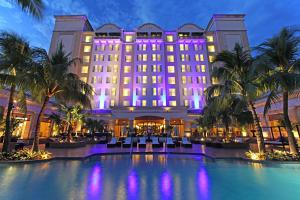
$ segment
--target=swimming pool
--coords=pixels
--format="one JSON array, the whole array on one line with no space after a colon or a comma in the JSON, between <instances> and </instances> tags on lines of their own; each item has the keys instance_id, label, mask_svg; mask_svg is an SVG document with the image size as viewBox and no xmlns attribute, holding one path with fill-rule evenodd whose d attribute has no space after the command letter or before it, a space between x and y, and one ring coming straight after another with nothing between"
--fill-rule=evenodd
<instances>
[{"instance_id":1,"label":"swimming pool","mask_svg":"<svg viewBox=\"0 0 300 200\"><path fill-rule=\"evenodd\" d=\"M111 156L97 156L81 161L65 161L61 160L42 163L26 164L0 164L0 199L11 200L28 199L49 200L72 199L76 200L85 199L103 199L107 200L124 199L201 199L205 200L214 199L223 199L237 200L253 199L257 200L264 199L300 199L300 165L296 164L286 164L264 165L256 163L250 163L242 161L228 161L223 160L217 161L198 156L156 155L134 155L132 159L126 155L115 155Z\"/></svg>"}]
</instances>

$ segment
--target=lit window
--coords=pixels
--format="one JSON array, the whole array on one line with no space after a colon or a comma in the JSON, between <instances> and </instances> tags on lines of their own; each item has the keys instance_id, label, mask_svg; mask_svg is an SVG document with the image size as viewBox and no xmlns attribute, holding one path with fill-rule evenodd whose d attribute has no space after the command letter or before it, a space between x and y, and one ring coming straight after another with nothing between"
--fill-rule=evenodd
<instances>
[{"instance_id":1,"label":"lit window","mask_svg":"<svg viewBox=\"0 0 300 200\"><path fill-rule=\"evenodd\" d=\"M115 106L115 101L113 100L110 101L110 105L111 107Z\"/></svg>"},{"instance_id":2,"label":"lit window","mask_svg":"<svg viewBox=\"0 0 300 200\"><path fill-rule=\"evenodd\" d=\"M186 72L186 66L185 65L181 65L181 72Z\"/></svg>"},{"instance_id":3,"label":"lit window","mask_svg":"<svg viewBox=\"0 0 300 200\"><path fill-rule=\"evenodd\" d=\"M199 61L199 55L197 54L195 54L195 61Z\"/></svg>"},{"instance_id":4,"label":"lit window","mask_svg":"<svg viewBox=\"0 0 300 200\"><path fill-rule=\"evenodd\" d=\"M167 51L170 52L174 52L174 46L172 45L167 45Z\"/></svg>"},{"instance_id":5,"label":"lit window","mask_svg":"<svg viewBox=\"0 0 300 200\"><path fill-rule=\"evenodd\" d=\"M169 105L172 106L176 106L176 101L169 101Z\"/></svg>"},{"instance_id":6,"label":"lit window","mask_svg":"<svg viewBox=\"0 0 300 200\"><path fill-rule=\"evenodd\" d=\"M89 67L87 66L82 66L81 71L81 73L88 73L88 71Z\"/></svg>"},{"instance_id":7,"label":"lit window","mask_svg":"<svg viewBox=\"0 0 300 200\"><path fill-rule=\"evenodd\" d=\"M201 83L201 77L199 75L197 78L197 82L198 84Z\"/></svg>"},{"instance_id":8,"label":"lit window","mask_svg":"<svg viewBox=\"0 0 300 200\"><path fill-rule=\"evenodd\" d=\"M129 101L123 101L123 106L129 106L130 102L129 104Z\"/></svg>"},{"instance_id":9,"label":"lit window","mask_svg":"<svg viewBox=\"0 0 300 200\"><path fill-rule=\"evenodd\" d=\"M156 76L152 76L152 82L153 84L157 83L157 77Z\"/></svg>"},{"instance_id":10,"label":"lit window","mask_svg":"<svg viewBox=\"0 0 300 200\"><path fill-rule=\"evenodd\" d=\"M147 94L146 90L147 92L146 88L142 88L142 95L145 96L147 95L146 92Z\"/></svg>"},{"instance_id":11,"label":"lit window","mask_svg":"<svg viewBox=\"0 0 300 200\"><path fill-rule=\"evenodd\" d=\"M84 51L85 53L90 52L91 52L91 46L89 45L85 45L84 47Z\"/></svg>"},{"instance_id":12,"label":"lit window","mask_svg":"<svg viewBox=\"0 0 300 200\"><path fill-rule=\"evenodd\" d=\"M152 51L156 51L157 49L157 45L155 44L150 45L152 46Z\"/></svg>"},{"instance_id":13,"label":"lit window","mask_svg":"<svg viewBox=\"0 0 300 200\"><path fill-rule=\"evenodd\" d=\"M206 77L204 76L202 76L202 80L203 84L206 84Z\"/></svg>"},{"instance_id":14,"label":"lit window","mask_svg":"<svg viewBox=\"0 0 300 200\"><path fill-rule=\"evenodd\" d=\"M90 56L83 56L83 61L84 63L88 63L90 60Z\"/></svg>"},{"instance_id":15,"label":"lit window","mask_svg":"<svg viewBox=\"0 0 300 200\"><path fill-rule=\"evenodd\" d=\"M143 61L147 61L147 54L143 54Z\"/></svg>"},{"instance_id":16,"label":"lit window","mask_svg":"<svg viewBox=\"0 0 300 200\"><path fill-rule=\"evenodd\" d=\"M81 77L80 79L84 82L86 83L87 81L87 77Z\"/></svg>"},{"instance_id":17,"label":"lit window","mask_svg":"<svg viewBox=\"0 0 300 200\"><path fill-rule=\"evenodd\" d=\"M214 40L213 36L207 36L207 41L209 42L213 42Z\"/></svg>"},{"instance_id":18,"label":"lit window","mask_svg":"<svg viewBox=\"0 0 300 200\"><path fill-rule=\"evenodd\" d=\"M187 88L183 88L183 96L187 96Z\"/></svg>"},{"instance_id":19,"label":"lit window","mask_svg":"<svg viewBox=\"0 0 300 200\"><path fill-rule=\"evenodd\" d=\"M182 76L182 84L186 84L186 76Z\"/></svg>"},{"instance_id":20,"label":"lit window","mask_svg":"<svg viewBox=\"0 0 300 200\"><path fill-rule=\"evenodd\" d=\"M174 56L172 55L168 55L167 57L167 61L170 62L174 62Z\"/></svg>"},{"instance_id":21,"label":"lit window","mask_svg":"<svg viewBox=\"0 0 300 200\"><path fill-rule=\"evenodd\" d=\"M152 61L156 61L156 54L152 54Z\"/></svg>"},{"instance_id":22,"label":"lit window","mask_svg":"<svg viewBox=\"0 0 300 200\"><path fill-rule=\"evenodd\" d=\"M130 55L125 55L125 62L131 62L132 60L132 56Z\"/></svg>"},{"instance_id":23,"label":"lit window","mask_svg":"<svg viewBox=\"0 0 300 200\"><path fill-rule=\"evenodd\" d=\"M175 67L173 66L168 66L168 73L175 73Z\"/></svg>"},{"instance_id":24,"label":"lit window","mask_svg":"<svg viewBox=\"0 0 300 200\"><path fill-rule=\"evenodd\" d=\"M173 35L168 35L166 36L167 42L173 42Z\"/></svg>"},{"instance_id":25,"label":"lit window","mask_svg":"<svg viewBox=\"0 0 300 200\"><path fill-rule=\"evenodd\" d=\"M217 78L216 77L212 77L212 84L218 84L219 82Z\"/></svg>"},{"instance_id":26,"label":"lit window","mask_svg":"<svg viewBox=\"0 0 300 200\"><path fill-rule=\"evenodd\" d=\"M146 100L142 100L142 105L143 107L147 106L147 101Z\"/></svg>"},{"instance_id":27,"label":"lit window","mask_svg":"<svg viewBox=\"0 0 300 200\"><path fill-rule=\"evenodd\" d=\"M116 96L116 88L111 88L111 96Z\"/></svg>"},{"instance_id":28,"label":"lit window","mask_svg":"<svg viewBox=\"0 0 300 200\"><path fill-rule=\"evenodd\" d=\"M112 78L112 83L115 84L117 83L117 78L118 77L114 76Z\"/></svg>"},{"instance_id":29,"label":"lit window","mask_svg":"<svg viewBox=\"0 0 300 200\"><path fill-rule=\"evenodd\" d=\"M124 88L123 91L123 96L130 96L130 89L128 88Z\"/></svg>"},{"instance_id":30,"label":"lit window","mask_svg":"<svg viewBox=\"0 0 300 200\"><path fill-rule=\"evenodd\" d=\"M131 69L131 67L129 66L124 66L124 73L130 73Z\"/></svg>"},{"instance_id":31,"label":"lit window","mask_svg":"<svg viewBox=\"0 0 300 200\"><path fill-rule=\"evenodd\" d=\"M159 76L157 78L157 83L160 83L158 84L162 83L162 78L163 77Z\"/></svg>"},{"instance_id":32,"label":"lit window","mask_svg":"<svg viewBox=\"0 0 300 200\"><path fill-rule=\"evenodd\" d=\"M117 51L119 50L119 44L115 44L114 46L114 50Z\"/></svg>"},{"instance_id":33,"label":"lit window","mask_svg":"<svg viewBox=\"0 0 300 200\"><path fill-rule=\"evenodd\" d=\"M204 55L202 54L200 54L200 61L204 61Z\"/></svg>"},{"instance_id":34,"label":"lit window","mask_svg":"<svg viewBox=\"0 0 300 200\"><path fill-rule=\"evenodd\" d=\"M147 76L142 76L142 82L143 84L147 84Z\"/></svg>"},{"instance_id":35,"label":"lit window","mask_svg":"<svg viewBox=\"0 0 300 200\"><path fill-rule=\"evenodd\" d=\"M198 44L194 44L194 50L197 51L198 51Z\"/></svg>"},{"instance_id":36,"label":"lit window","mask_svg":"<svg viewBox=\"0 0 300 200\"><path fill-rule=\"evenodd\" d=\"M176 84L175 77L168 77L168 84Z\"/></svg>"},{"instance_id":37,"label":"lit window","mask_svg":"<svg viewBox=\"0 0 300 200\"><path fill-rule=\"evenodd\" d=\"M157 100L152 100L152 106L157 106Z\"/></svg>"},{"instance_id":38,"label":"lit window","mask_svg":"<svg viewBox=\"0 0 300 200\"><path fill-rule=\"evenodd\" d=\"M113 68L113 72L116 72L114 73L118 72L118 65L114 65Z\"/></svg>"},{"instance_id":39,"label":"lit window","mask_svg":"<svg viewBox=\"0 0 300 200\"><path fill-rule=\"evenodd\" d=\"M132 45L125 45L125 51L128 52L132 52L132 47L133 49Z\"/></svg>"},{"instance_id":40,"label":"lit window","mask_svg":"<svg viewBox=\"0 0 300 200\"><path fill-rule=\"evenodd\" d=\"M208 45L208 51L211 52L215 52L215 46L213 45Z\"/></svg>"},{"instance_id":41,"label":"lit window","mask_svg":"<svg viewBox=\"0 0 300 200\"><path fill-rule=\"evenodd\" d=\"M147 49L147 45L145 44L139 44L138 46L138 50L141 51L146 51Z\"/></svg>"},{"instance_id":42,"label":"lit window","mask_svg":"<svg viewBox=\"0 0 300 200\"><path fill-rule=\"evenodd\" d=\"M92 40L92 36L85 36L85 42L91 42Z\"/></svg>"},{"instance_id":43,"label":"lit window","mask_svg":"<svg viewBox=\"0 0 300 200\"><path fill-rule=\"evenodd\" d=\"M132 42L133 40L133 36L131 35L126 35L125 37L125 41L128 42Z\"/></svg>"},{"instance_id":44,"label":"lit window","mask_svg":"<svg viewBox=\"0 0 300 200\"><path fill-rule=\"evenodd\" d=\"M170 88L169 91L169 96L176 96L176 92L175 88Z\"/></svg>"},{"instance_id":45,"label":"lit window","mask_svg":"<svg viewBox=\"0 0 300 200\"><path fill-rule=\"evenodd\" d=\"M184 100L184 106L188 107L189 105L189 101L188 100Z\"/></svg>"},{"instance_id":46,"label":"lit window","mask_svg":"<svg viewBox=\"0 0 300 200\"><path fill-rule=\"evenodd\" d=\"M124 77L123 84L129 84L130 80L130 77Z\"/></svg>"},{"instance_id":47,"label":"lit window","mask_svg":"<svg viewBox=\"0 0 300 200\"><path fill-rule=\"evenodd\" d=\"M113 45L111 44L110 43L108 47L109 51L112 51L113 49Z\"/></svg>"},{"instance_id":48,"label":"lit window","mask_svg":"<svg viewBox=\"0 0 300 200\"><path fill-rule=\"evenodd\" d=\"M210 55L209 58L209 62L213 62L215 58L215 57Z\"/></svg>"},{"instance_id":49,"label":"lit window","mask_svg":"<svg viewBox=\"0 0 300 200\"><path fill-rule=\"evenodd\" d=\"M205 65L201 65L201 71L204 72L206 71L206 66Z\"/></svg>"},{"instance_id":50,"label":"lit window","mask_svg":"<svg viewBox=\"0 0 300 200\"><path fill-rule=\"evenodd\" d=\"M200 72L201 70L201 69L200 65L196 65L196 72Z\"/></svg>"},{"instance_id":51,"label":"lit window","mask_svg":"<svg viewBox=\"0 0 300 200\"><path fill-rule=\"evenodd\" d=\"M180 49L179 47L180 51L184 51L184 44L181 44L179 45Z\"/></svg>"},{"instance_id":52,"label":"lit window","mask_svg":"<svg viewBox=\"0 0 300 200\"><path fill-rule=\"evenodd\" d=\"M157 95L157 88L152 88L152 95L155 96Z\"/></svg>"}]
</instances>

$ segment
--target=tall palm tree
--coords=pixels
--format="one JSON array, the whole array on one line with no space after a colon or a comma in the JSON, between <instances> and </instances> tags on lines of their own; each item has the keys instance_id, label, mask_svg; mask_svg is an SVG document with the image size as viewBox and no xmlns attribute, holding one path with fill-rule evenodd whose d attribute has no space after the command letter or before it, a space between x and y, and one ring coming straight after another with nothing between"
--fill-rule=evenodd
<instances>
[{"instance_id":1,"label":"tall palm tree","mask_svg":"<svg viewBox=\"0 0 300 200\"><path fill-rule=\"evenodd\" d=\"M35 68L35 87L32 88L33 97L42 105L40 110L36 121L36 125L34 133L33 151L39 151L39 141L40 123L45 109L51 98L58 102L63 102L67 104L74 104L79 103L86 107L91 107L90 100L92 93L92 87L88 84L83 81L75 74L69 72L71 67L77 63L78 59L69 59L70 54L66 54L61 43L60 43L55 53L49 57L45 50L40 50L40 54L44 55L40 59L41 65Z\"/></svg>"},{"instance_id":2,"label":"tall palm tree","mask_svg":"<svg viewBox=\"0 0 300 200\"><path fill-rule=\"evenodd\" d=\"M4 88L8 90L9 96L5 119L4 142L2 152L9 152L9 145L11 137L11 118L12 112L14 105L14 101L18 100L18 103L23 112L26 113L26 97L25 93L27 89L31 83L31 69L33 62L33 57L34 51L26 40L20 36L14 33L5 32L1 32L0 35L0 83Z\"/></svg>"},{"instance_id":3,"label":"tall palm tree","mask_svg":"<svg viewBox=\"0 0 300 200\"><path fill-rule=\"evenodd\" d=\"M269 64L269 73L264 82L270 91L265 105L265 109L264 113L266 114L271 107L271 103L278 101L280 93L282 95L283 107L283 115L284 121L288 135L288 138L290 150L291 153L298 154L298 149L296 141L293 132L293 130L289 116L289 95L299 91L300 85L300 64L299 53L300 37L295 34L300 30L296 30L291 28L283 28L279 34L267 40L258 46L257 49L259 51L262 58L266 59Z\"/></svg>"},{"instance_id":4,"label":"tall palm tree","mask_svg":"<svg viewBox=\"0 0 300 200\"><path fill-rule=\"evenodd\" d=\"M213 85L207 89L207 97L219 96L233 95L241 100L239 102L236 106L245 111L245 106L251 110L256 127L257 131L257 135L256 135L259 152L265 152L265 149L263 137L263 133L254 103L255 98L259 96L261 92L260 85L261 74L264 74L265 69L255 63L251 56L250 52L248 50L244 50L238 43L232 51L228 51L226 50L216 55L215 63L220 63L212 69L212 77L216 78L220 82Z\"/></svg>"},{"instance_id":5,"label":"tall palm tree","mask_svg":"<svg viewBox=\"0 0 300 200\"><path fill-rule=\"evenodd\" d=\"M13 1L14 2L20 6L22 10L30 14L34 17L38 19L40 19L42 18L42 14L44 9L44 4L42 0L8 0L9 2Z\"/></svg>"}]
</instances>

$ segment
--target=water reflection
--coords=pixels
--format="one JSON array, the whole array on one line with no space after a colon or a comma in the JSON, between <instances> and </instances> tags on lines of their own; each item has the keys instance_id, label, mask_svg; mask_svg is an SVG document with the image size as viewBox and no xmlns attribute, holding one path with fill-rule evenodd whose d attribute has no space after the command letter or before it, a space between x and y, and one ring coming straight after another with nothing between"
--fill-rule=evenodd
<instances>
[{"instance_id":1,"label":"water reflection","mask_svg":"<svg viewBox=\"0 0 300 200\"><path fill-rule=\"evenodd\" d=\"M132 170L129 174L128 179L128 189L127 189L128 191L131 196L135 196L137 192L138 186L138 178L135 171Z\"/></svg>"},{"instance_id":2,"label":"water reflection","mask_svg":"<svg viewBox=\"0 0 300 200\"><path fill-rule=\"evenodd\" d=\"M89 188L88 186L89 192L87 192L91 195L89 199L96 199L98 196L100 192L101 186L101 169L99 164L95 164L97 165L94 165L91 171L91 173L89 177Z\"/></svg>"},{"instance_id":3,"label":"water reflection","mask_svg":"<svg viewBox=\"0 0 300 200\"><path fill-rule=\"evenodd\" d=\"M166 170L161 176L161 188L162 196L163 198L161 199L167 199L171 196L172 186L171 180L171 176Z\"/></svg>"},{"instance_id":4,"label":"water reflection","mask_svg":"<svg viewBox=\"0 0 300 200\"><path fill-rule=\"evenodd\" d=\"M207 174L206 169L202 166L199 171L198 174L198 183L199 191L201 198L201 199L206 200L210 199L209 198L209 191L208 184L209 178Z\"/></svg>"}]
</instances>

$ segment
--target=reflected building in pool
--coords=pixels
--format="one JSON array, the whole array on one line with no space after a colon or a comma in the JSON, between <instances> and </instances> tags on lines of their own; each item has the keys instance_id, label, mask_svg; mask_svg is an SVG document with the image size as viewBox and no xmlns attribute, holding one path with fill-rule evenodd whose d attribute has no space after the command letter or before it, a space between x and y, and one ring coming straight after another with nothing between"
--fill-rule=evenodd
<instances>
[{"instance_id":1,"label":"reflected building in pool","mask_svg":"<svg viewBox=\"0 0 300 200\"><path fill-rule=\"evenodd\" d=\"M93 86L95 92L92 103L93 107L92 114L94 118L102 119L106 121L110 129L114 131L115 135L122 135L130 128L136 128L139 133L161 133L168 125L172 125L174 135L181 135L192 131L192 122L205 105L204 91L211 84L209 74L215 54L225 49L233 49L236 42L248 47L247 33L244 22L244 15L230 15L213 15L206 28L191 23L187 23L171 31L165 30L156 24L146 23L133 30L126 30L114 24L105 24L95 29L90 24L86 16L57 16L51 42L50 54L54 52L58 44L62 42L66 51L71 52L71 56L81 58L83 62L74 68L73 72L79 75L81 79Z\"/></svg>"}]
</instances>

